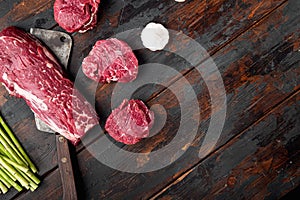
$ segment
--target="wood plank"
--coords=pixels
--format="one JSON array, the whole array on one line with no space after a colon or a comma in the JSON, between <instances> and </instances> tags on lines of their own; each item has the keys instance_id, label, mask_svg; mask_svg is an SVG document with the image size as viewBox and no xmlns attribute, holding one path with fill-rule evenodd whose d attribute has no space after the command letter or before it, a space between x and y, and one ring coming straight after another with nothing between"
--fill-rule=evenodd
<instances>
[{"instance_id":1,"label":"wood plank","mask_svg":"<svg viewBox=\"0 0 300 200\"><path fill-rule=\"evenodd\" d=\"M258 20L274 9L284 1L271 1L260 3L253 1L247 3L247 6L240 5L235 1L219 1L191 1L184 4L176 5L169 8L168 5L163 5L164 9L157 16L153 16L157 22L161 22L163 24L167 24L167 27L176 31L182 31L189 36L193 38L203 46L207 50L209 54L213 54L220 46L224 45L246 30ZM97 39L108 37L114 33L118 33L119 29L113 29L113 27L102 27L102 23L95 31L89 32L88 35L77 35L74 37L75 49L84 49L74 53L71 61L72 69L72 75L77 73L81 62L91 49L91 47ZM140 50L135 52L138 56L139 61L141 65L147 63L160 63L184 73L192 67L188 62L180 57L170 53L162 52L151 52L144 50ZM100 114L100 118L105 120L108 115L111 111L106 108L110 108L110 96L116 84L108 84L98 90L96 95L97 101L96 108ZM141 99L146 100L155 97L164 89L158 85L152 85L148 87L140 88L135 95ZM140 15L135 15L128 13L132 20L124 24L119 25L120 30L122 26L127 27L133 27L132 23L136 23L135 19ZM130 45L134 46L136 39L140 36L134 36L126 40ZM143 23L136 24L136 27L142 27L153 19L148 20L144 20ZM88 80L83 78L84 88L93 83ZM179 20L180 16L186 16L186 12L190 13L188 19ZM189 28L194 21L198 21L198 17L200 21L194 24L197 27ZM256 16L249 17L250 14L257 11L258 12ZM217 15L214 14L216 7L220 9ZM234 15L238 20L230 20ZM101 34L104 30L109 33ZM138 73L143 74L142 69ZM94 38L88 41L87 38ZM207 15L202 15L202 13L207 13ZM173 79L169 79L171 84ZM125 13L128 12L125 7ZM168 17L171 13L172 17ZM180 24L179 28L176 24ZM227 33L226 38L224 33Z\"/></svg>"},{"instance_id":2,"label":"wood plank","mask_svg":"<svg viewBox=\"0 0 300 200\"><path fill-rule=\"evenodd\" d=\"M268 10L272 10L270 9L275 7L273 6L278 4L280 3L276 1L276 2L274 1L272 5L270 4L267 5L271 5L270 7L266 7L266 5L261 6L260 9L264 10L265 11L261 13L264 13ZM136 4L138 4L134 2L129 2L131 3L129 5L128 3L128 8L132 8L130 10L131 13L133 13L127 16L132 16L135 14L136 14L133 8L135 8L134 5L132 5L131 4ZM106 33L104 30L104 35L103 37L110 35L112 32L107 31ZM83 41L91 36L85 36L81 35L79 36L83 38ZM138 22L138 18L136 18L134 22L134 20L129 24L133 25L137 20ZM177 8L177 10L181 10L179 8L180 8L184 5L182 4L178 7ZM111 173L110 170L111 169L106 169L107 170L106 173ZM149 18L154 17L158 17L158 15L156 12L155 16L152 16ZM254 21L249 22L249 24L255 22L256 18L252 20ZM149 6L149 4L146 4L144 5L141 3L142 6ZM241 25L237 23L236 24L234 27L239 26ZM105 28L101 27L103 28L99 28L99 29L110 30ZM103 194L105 194L107 190L105 190L104 189ZM96 170L97 166L99 167L99 165L97 165L95 167ZM259 115L263 114L264 113L259 113ZM198 16L192 16L195 18ZM126 23L126 20L124 20L124 23ZM95 37L93 35L93 37L95 41ZM255 102L252 104L256 105ZM227 11L225 12L224 10L224 13L227 13ZM108 112L106 109L105 111L108 113ZM95 36L97 34L95 33L94 33ZM137 6L139 5L135 5L136 7ZM109 9L113 10L112 8ZM174 7L169 8L170 9ZM148 13L148 10L147 12L145 13ZM167 11L164 12L167 13ZM264 15L262 14L262 15L260 17ZM255 14L254 18L256 16ZM244 24L242 23L241 23L242 25ZM99 33L99 32L97 33L98 35ZM90 42L91 44L93 43L91 42ZM73 68L76 69L76 68L77 67ZM229 76L228 79L230 79ZM75 69L74 72L76 71ZM260 5L262 5L261 3ZM129 23L128 21L127 23ZM233 27L232 29L234 29ZM89 35L88 33L87 35ZM199 38L201 38L200 36ZM80 52L79 50L78 52ZM87 53L86 51L85 53ZM168 60L167 58L166 60ZM92 167L91 165L90 167ZM102 165L101 167L103 167ZM104 171L105 172L105 168ZM107 5L108 7L108 4ZM176 5L177 6L177 3ZM149 11L150 12L150 9ZM126 15L126 12L125 13ZM242 14L241 15L242 17ZM246 18L245 19L246 21ZM141 22L142 24L142 21ZM247 22L248 24L248 21ZM125 28L125 25L124 26ZM100 99L99 100L100 102ZM96 164L96 161L95 162Z\"/></svg>"},{"instance_id":3,"label":"wood plank","mask_svg":"<svg viewBox=\"0 0 300 200\"><path fill-rule=\"evenodd\" d=\"M298 55L297 48L294 48L297 43L299 36L293 33L297 32L297 21L298 17L296 1L290 1L282 6L269 17L247 32L238 38L231 44L214 56L215 61L219 67L225 79L226 88L228 91L228 101L229 115L227 119L227 124L223 132L219 146L225 143L244 129L266 114L271 109L290 95L299 88L299 82L296 76L299 74ZM197 139L182 158L175 163L168 167L159 171L145 174L130 174L115 171L100 163L85 150L80 152L78 155L80 170L82 172L84 185L82 189L88 199L101 197L120 198L145 198L149 197L160 190L167 183L178 177L184 172L199 162L198 154L199 150L199 144L201 140L201 131L205 131L205 125L208 121L210 113L209 108L209 103L205 105L209 98L205 92L205 85L197 73L190 73L186 78L190 81L198 95L199 103L202 104L203 123ZM156 103L169 104L171 115L176 121L176 116L180 116L176 103L170 105L172 94L168 91L147 103L151 105ZM172 138L171 126L175 125L169 121L168 126L155 138L158 142L162 141L161 145L166 141ZM276 60L273 70L264 70L257 73L249 72L257 65L269 66L265 59L266 57L268 61ZM139 151L142 145L144 150L151 150L159 145L154 142L145 141L137 145L134 151ZM235 78L231 75L239 70L241 75ZM274 98L274 102L269 100ZM274 35L275 38L269 37ZM167 133L171 133L170 137Z\"/></svg>"},{"instance_id":4,"label":"wood plank","mask_svg":"<svg viewBox=\"0 0 300 200\"><path fill-rule=\"evenodd\" d=\"M185 174L161 195L156 199L184 199L187 197L195 199L278 199L293 189L300 184L300 163L299 159L300 153L300 91L291 98L286 101L277 108L237 137L236 137L190 171Z\"/></svg>"},{"instance_id":5,"label":"wood plank","mask_svg":"<svg viewBox=\"0 0 300 200\"><path fill-rule=\"evenodd\" d=\"M283 200L290 200L296 198L294 197L298 197L297 196L300 192L300 186L298 186L298 187L291 191L286 195L282 198L280 199Z\"/></svg>"},{"instance_id":6,"label":"wood plank","mask_svg":"<svg viewBox=\"0 0 300 200\"><path fill-rule=\"evenodd\" d=\"M225 82L228 93L228 114L227 123L219 143L221 145L250 125L257 119L267 113L271 108L291 94L299 88L299 81L296 76L299 72L298 50L293 48L300 36L291 34L297 30L296 20L298 16L296 9L289 10L292 4L285 4L284 6L254 28L240 37L231 45L214 56L215 61L222 71L222 74L226 77ZM90 166L95 166L95 170L92 170L84 179L90 194L96 194L97 188L101 188L101 194L115 198L123 197L126 190L127 197L146 198L150 196L152 192L162 187L165 183L170 181L177 176L199 161L198 154L201 137L197 137L195 142L185 155L174 164L167 168L157 172L139 175L135 175L112 171L106 175L108 169L99 164L97 166L97 160L93 159L90 162ZM165 141L172 138L172 132L168 132L168 126L174 126L174 122L172 125L168 124L166 129L161 132L159 136L154 139L156 142L146 140L138 145L134 150L139 152L139 147L144 147L141 149L151 150L158 146L157 141ZM262 65L266 57L280 61L274 67L275 69L267 74L252 74L247 71L256 65ZM204 83L197 79L197 74L191 73L187 79L191 81L198 95L200 103L207 103L207 95L199 91L204 87ZM171 104L168 100L172 99L172 95L168 93L159 96L147 104L152 105L158 103L164 105ZM96 183L89 183L89 179L95 176L96 170L100 170L97 176L102 178ZM231 72L240 71L242 79L235 79L231 76ZM288 31L280 36L275 34L274 38L269 37L283 29ZM209 113L206 108L208 106L202 105L203 112L201 115L205 120L205 112ZM246 40L254 32L258 33L252 38L259 38L259 40ZM180 115L178 109L172 112L172 116L176 116ZM110 180L110 185L106 185L102 180ZM240 61L240 58L253 58L252 62L247 59ZM288 49L284 55L278 53ZM261 55L260 59L256 59L255 55ZM88 163L85 159L78 163ZM204 120L202 130L206 129ZM264 26L277 28L265 29ZM242 70L239 70L239 66L246 67ZM112 185L119 185L115 190ZM269 42L265 42L266 38L270 38ZM173 103L170 107L177 107ZM248 62L253 63L247 67ZM84 156L79 155L79 160ZM285 17L281 18L284 12ZM288 42L284 38L289 38ZM263 46L265 48L255 48ZM285 69L279 66L285 66Z\"/></svg>"},{"instance_id":7,"label":"wood plank","mask_svg":"<svg viewBox=\"0 0 300 200\"><path fill-rule=\"evenodd\" d=\"M1 107L1 114L5 119L8 125L9 125L31 159L38 168L38 175L41 176L54 168L57 164L57 157L56 150L55 137L53 134L45 133L41 132L36 129L32 111L29 108L23 100L21 99L14 98L10 96L5 96L9 99ZM17 194L16 190L12 189L6 194L1 196L1 199L10 199Z\"/></svg>"},{"instance_id":8,"label":"wood plank","mask_svg":"<svg viewBox=\"0 0 300 200\"><path fill-rule=\"evenodd\" d=\"M75 34L73 38L74 42L74 49L76 49L71 56L71 61L70 65L72 66L71 72L73 76L76 75L83 59L89 52L96 41L100 39L105 39L112 36L121 31L144 26L146 22L152 20L156 17L160 15L166 16L166 10L170 9L174 9L182 7L182 3L181 5L175 2L162 2L158 1L144 0L139 3L133 0L127 1L123 1L113 0L109 2L103 2L99 5L104 9L99 13L99 21L96 27L92 30L84 34Z\"/></svg>"},{"instance_id":9,"label":"wood plank","mask_svg":"<svg viewBox=\"0 0 300 200\"><path fill-rule=\"evenodd\" d=\"M248 27L256 21L260 19L277 6L281 4L285 0L274 0L266 2L262 2L255 0L247 1L247 3L238 1L219 0L207 1L188 1L183 4L174 2L148 1L142 1L139 5L134 1L125 1L124 5L113 0L110 4L104 2L102 7L105 12L100 14L100 20L96 28L84 34L76 34L74 37L74 49L76 49L71 58L72 74L76 74L84 57L86 56L95 42L100 39L104 39L126 30L143 27L148 23L152 21L158 22L164 24L169 28L176 31L182 31L189 36L195 38L206 49L210 52L217 49L220 45L224 44L241 33ZM139 53L139 60L141 64L146 63L150 60L159 61L152 56L156 57L157 53L149 56L150 52ZM166 62L172 59L165 59ZM234 15L234 20L231 19Z\"/></svg>"},{"instance_id":10,"label":"wood plank","mask_svg":"<svg viewBox=\"0 0 300 200\"><path fill-rule=\"evenodd\" d=\"M28 191L24 193L20 193L19 195L14 198L16 199L25 199L23 200L32 199L41 199L50 200L63 199L63 187L61 179L59 170L56 168L56 169L46 176L43 180L43 182L37 190L33 192ZM77 191L78 195L78 199L86 199L85 196L87 191L84 190L82 179L82 175L79 170L77 162L72 162L74 173ZM77 160L73 160L76 155L77 154L71 154L72 160L75 161Z\"/></svg>"},{"instance_id":11,"label":"wood plank","mask_svg":"<svg viewBox=\"0 0 300 200\"><path fill-rule=\"evenodd\" d=\"M44 179L43 180L43 184L41 184L39 188L36 191L32 192L29 191L17 197L16 199L21 199L28 200L28 196L30 200L31 199L38 199L40 198L44 200L58 200L63 199L62 183L60 178L60 174L58 173L52 173Z\"/></svg>"},{"instance_id":12,"label":"wood plank","mask_svg":"<svg viewBox=\"0 0 300 200\"><path fill-rule=\"evenodd\" d=\"M56 157L56 152L55 137L53 134L45 133L41 132L36 129L32 112L23 100L10 97L13 98L5 104L1 109L1 113L3 117L11 128L34 162L37 166L39 170L39 174L43 174L50 170L57 164Z\"/></svg>"},{"instance_id":13,"label":"wood plank","mask_svg":"<svg viewBox=\"0 0 300 200\"><path fill-rule=\"evenodd\" d=\"M74 50L71 59L71 67L70 71L73 77L78 76L82 85L79 85L79 88L87 98L93 97L93 93L90 88L94 83L84 76L79 68L82 60L87 55L95 41L99 39L108 37L123 30L123 27L138 27L137 21L143 26L147 22L154 18L158 21L162 21L165 24L179 24L178 17L171 17L169 22L166 21L170 13L181 15L183 11L187 10L193 14L188 21L186 19L181 28L186 30L187 35L193 36L198 31L199 33L195 39L211 52L217 51L217 45L223 45L227 42L246 29L269 12L274 9L283 2L278 0L257 4L256 1L249 3L246 10L244 5L237 5L237 2L225 1L199 2L198 1L188 2L184 4L166 4L163 2L158 5L151 3L144 3L139 6L130 1L126 2L124 5L113 1L109 4L101 5L105 11L95 30L90 31L85 34L74 34ZM159 53L140 50L135 52L138 56L140 64L156 61L162 64L169 66L184 73L192 67L187 61L173 54ZM100 85L96 97L96 109L99 114L102 124L111 112L110 107L111 94L116 84L112 84ZM201 22L204 27L208 27L211 32L210 37L199 37L205 33L202 29L194 30L189 28L189 24L199 18L199 13L203 13L203 9L211 15L215 12L208 9L220 8L218 20L222 21L222 24L217 21L212 21L210 25L205 22ZM151 85L153 86L141 88L136 92L134 96L146 101L147 99L152 98L159 94L165 88L158 85ZM208 41L214 41L225 29L235 31L230 33L231 37L219 39L215 46L207 45ZM122 19L121 14L129 16L132 21L114 23L119 26L111 26L110 20ZM223 21L223 18L228 19L233 15L241 21L233 21L227 20ZM260 13L256 16L248 17L254 11ZM160 13L151 12L159 7ZM148 16L143 20L139 20L141 16ZM180 31L180 28L170 27ZM229 8L232 13L227 12L227 9ZM137 37L130 37L135 41ZM202 15L200 19L206 19ZM131 44L130 39L126 41ZM136 9L129 9L133 6ZM140 69L140 74L144 73ZM149 8L144 11L145 7ZM106 22L109 24L102 24Z\"/></svg>"},{"instance_id":14,"label":"wood plank","mask_svg":"<svg viewBox=\"0 0 300 200\"><path fill-rule=\"evenodd\" d=\"M22 28L28 29L33 26L36 27L45 27L51 23L50 27L53 26L54 19L53 18L53 10L50 9L53 7L53 1L49 0L39 0L35 1L27 0L23 0L21 1L14 1L9 5L13 5L14 6L5 7L3 8L7 8L6 13L4 12L0 12L2 13L0 14L5 13L0 19L0 30L8 26L15 25L16 25ZM26 23L31 26L24 26ZM27 22L31 20L32 21L31 23ZM30 20L27 19L30 18Z\"/></svg>"},{"instance_id":15,"label":"wood plank","mask_svg":"<svg viewBox=\"0 0 300 200\"><path fill-rule=\"evenodd\" d=\"M0 0L0 18L1 18L11 10L14 6L22 1L23 0L12 0L8 1L4 0Z\"/></svg>"},{"instance_id":16,"label":"wood plank","mask_svg":"<svg viewBox=\"0 0 300 200\"><path fill-rule=\"evenodd\" d=\"M184 199L187 195L192 198L206 198L210 199L214 194L216 198L238 198L249 199L254 197L259 198L267 197L272 199L281 197L287 192L296 187L296 183L300 181L299 160L299 133L300 127L298 122L300 113L299 109L300 101L300 93L298 93L284 102L278 107L254 125L225 145L215 153L181 178L158 198L161 199ZM55 170L52 174L45 179L45 183L34 193L27 192L16 199L27 199L28 195L35 198L41 198L62 199L62 193L61 183L58 170ZM88 155L83 158L90 165L100 165L96 167L102 172L96 171L89 171L92 175L105 172L105 167L95 160L91 163L92 155ZM108 197L100 190L97 196ZM86 191L81 191L81 196L88 193L93 191L88 190ZM102 180L107 182L108 186L102 189L114 187L108 184L109 180ZM265 127L269 127L267 133ZM86 166L87 170L91 166ZM248 188L249 192L245 192Z\"/></svg>"}]
</instances>

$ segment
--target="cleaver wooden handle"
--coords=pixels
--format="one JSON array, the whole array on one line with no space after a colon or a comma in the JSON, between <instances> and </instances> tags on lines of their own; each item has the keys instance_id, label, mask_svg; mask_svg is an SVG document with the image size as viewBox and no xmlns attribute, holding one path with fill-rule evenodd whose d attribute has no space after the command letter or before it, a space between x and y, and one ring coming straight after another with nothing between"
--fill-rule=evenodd
<instances>
[{"instance_id":1,"label":"cleaver wooden handle","mask_svg":"<svg viewBox=\"0 0 300 200\"><path fill-rule=\"evenodd\" d=\"M63 199L66 200L77 200L77 194L74 176L70 155L69 149L68 142L64 137L60 135L56 135L56 141L58 158L58 162L63 188Z\"/></svg>"}]
</instances>

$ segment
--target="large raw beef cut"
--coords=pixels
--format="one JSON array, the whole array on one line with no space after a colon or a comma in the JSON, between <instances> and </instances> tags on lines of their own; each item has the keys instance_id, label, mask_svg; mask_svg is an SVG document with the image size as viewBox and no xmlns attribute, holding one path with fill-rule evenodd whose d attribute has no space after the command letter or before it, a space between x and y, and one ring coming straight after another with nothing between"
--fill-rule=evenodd
<instances>
[{"instance_id":1,"label":"large raw beef cut","mask_svg":"<svg viewBox=\"0 0 300 200\"><path fill-rule=\"evenodd\" d=\"M132 50L126 42L113 38L110 39L97 41L93 48L90 52L88 56L84 59L82 65L82 69L85 75L90 78L98 82L105 83L110 83L111 81L128 82L132 81L136 78L138 71L138 61Z\"/></svg>"},{"instance_id":2,"label":"large raw beef cut","mask_svg":"<svg viewBox=\"0 0 300 200\"><path fill-rule=\"evenodd\" d=\"M105 128L111 137L112 137L117 141L130 145L134 144L138 142L143 138L149 137L149 132L153 124L154 118L154 113L148 109L146 105L140 100L129 100L125 99L120 106L112 111L106 122Z\"/></svg>"},{"instance_id":3,"label":"large raw beef cut","mask_svg":"<svg viewBox=\"0 0 300 200\"><path fill-rule=\"evenodd\" d=\"M56 60L52 55L39 41L23 31L14 27L9 27L0 32L0 81L4 85L11 95L18 97L23 98L37 116L42 120L53 130L63 135L75 145L87 131L98 124L98 118L93 108L81 94L74 87L73 83L69 80Z\"/></svg>"},{"instance_id":4,"label":"large raw beef cut","mask_svg":"<svg viewBox=\"0 0 300 200\"><path fill-rule=\"evenodd\" d=\"M91 29L96 25L97 21L97 17L98 7L100 3L100 0L56 0L54 4L54 17L57 23L63 28L67 31L71 33L77 31L82 33L87 31L87 30Z\"/></svg>"}]
</instances>

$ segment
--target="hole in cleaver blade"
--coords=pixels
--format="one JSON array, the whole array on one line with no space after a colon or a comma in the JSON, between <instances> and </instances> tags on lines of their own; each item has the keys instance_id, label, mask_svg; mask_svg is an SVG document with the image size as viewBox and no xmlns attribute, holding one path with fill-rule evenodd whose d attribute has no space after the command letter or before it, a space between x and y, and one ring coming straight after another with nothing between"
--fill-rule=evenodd
<instances>
[{"instance_id":1,"label":"hole in cleaver blade","mask_svg":"<svg viewBox=\"0 0 300 200\"><path fill-rule=\"evenodd\" d=\"M62 32L50 30L35 28L31 28L29 32L45 44L48 48L56 57L63 67L67 70L68 61L70 56L72 45L72 38L67 34ZM54 133L56 132L52 130L40 119L35 115L35 120L37 129L44 132Z\"/></svg>"}]
</instances>

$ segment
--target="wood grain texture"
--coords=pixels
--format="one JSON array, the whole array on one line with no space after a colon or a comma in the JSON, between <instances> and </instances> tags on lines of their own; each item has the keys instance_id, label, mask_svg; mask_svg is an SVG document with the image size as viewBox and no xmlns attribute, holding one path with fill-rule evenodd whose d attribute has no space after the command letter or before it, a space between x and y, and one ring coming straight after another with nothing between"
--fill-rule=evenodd
<instances>
[{"instance_id":1,"label":"wood grain texture","mask_svg":"<svg viewBox=\"0 0 300 200\"><path fill-rule=\"evenodd\" d=\"M189 36L193 37L198 42L207 50L209 54L213 54L218 48L234 38L239 34L246 30L258 20L274 9L284 1L271 1L258 5L256 1L250 2L247 7L238 5L237 1L215 1L209 2L207 6L205 1L191 1L186 4L173 6L172 10L166 5L162 6L167 10L161 10L162 14L155 16L155 20L164 24L168 24L168 27L176 31L182 31ZM172 66L172 68L184 73L194 67L185 60L171 53L161 52L152 53L148 51L138 50L137 53L140 64L151 63L160 63L168 66ZM99 30L95 30L96 33L92 32L87 36L76 35L74 38L76 48L81 49L83 46L85 49L78 52L82 54L77 56L75 51L73 55L72 62L75 70L71 73L75 73L79 70L75 63L81 63L83 58L89 51L95 41L86 41L86 37L91 37L96 39L95 34L102 37L101 32L101 23ZM116 84L110 84L99 88L96 97L98 102L96 106L101 118L107 119L106 118L111 111L106 109L110 106L110 96ZM164 89L158 85L152 85L149 87L140 88L135 94L135 96L145 101L158 95ZM214 19L213 21L205 22L199 20L199 26L195 27L195 29L190 29L190 24L194 22L203 12L203 10L207 8L207 15L205 15L205 19ZM189 18L182 21L185 21L180 28L176 27L172 27L179 23L178 19L182 12L190 12ZM247 16L251 10L255 10L259 9L260 11L258 16L250 19ZM215 12L208 9L214 9L217 7L223 7L216 17L213 18ZM134 42L138 36L132 38L126 41L130 44L134 44ZM225 32L221 29L227 30L229 36L225 38L220 36ZM229 19L234 16L241 21L234 21ZM169 17L169 13L178 15L178 17ZM112 28L103 27L103 30L115 30ZM176 80L176 76L169 80L171 84L174 79ZM131 26L130 21L126 24L121 25ZM186 51L191 51L187 45ZM90 83L87 79L84 83L88 84ZM145 21L141 26L145 24L150 21ZM138 73L143 74L142 69ZM113 32L117 33L118 29ZM86 45L90 43L90 47ZM82 73L80 69L78 73ZM204 56L202 60L206 59Z\"/></svg>"},{"instance_id":2,"label":"wood grain texture","mask_svg":"<svg viewBox=\"0 0 300 200\"><path fill-rule=\"evenodd\" d=\"M295 25L297 16L297 12L287 11L291 5L287 3L282 6L269 17L256 26L246 32L214 56L214 59L221 71L225 81L225 85L228 92L228 98L229 116L227 119L228 124L225 128L220 141L220 146L249 126L275 106L290 95L299 88L299 83L296 78L299 73L297 54L293 47L297 41L298 35L291 35L298 27ZM144 174L132 174L117 172L100 163L85 150L78 154L78 158L81 172L83 177L85 197L89 199L102 197L117 198L145 198L149 197L159 190L167 183L180 176L185 171L199 161L197 154L201 140L201 132L198 137L189 149L184 157L174 164L165 169L156 172ZM190 81L198 95L199 101L203 109L201 114L203 121L201 131L204 131L210 115L209 106L209 97L205 89L205 85L197 73L190 72L186 77ZM128 149L136 151L143 149L144 151L151 150L169 140L172 139L174 129L169 127L173 126L171 118L162 132L156 138L151 141L146 141ZM167 106L175 121L179 111L178 107L172 99L174 98L170 92L166 91L148 103L150 105L157 103ZM254 69L257 66L268 66L268 61L263 58L269 58L269 61L278 60L273 70L262 70L257 73L253 73L250 69ZM290 30L285 33L281 33L279 41L276 32L283 29ZM261 55L261 59L254 55ZM283 80L275 83L274 80ZM269 101L269 99L274 97L274 100ZM284 69L279 67L285 65ZM269 37L274 35L274 39ZM280 54L285 51L285 54Z\"/></svg>"},{"instance_id":3,"label":"wood grain texture","mask_svg":"<svg viewBox=\"0 0 300 200\"><path fill-rule=\"evenodd\" d=\"M39 188L34 192L31 192L29 191L18 196L16 199L20 199L24 200L33 199L53 200L59 200L63 199L63 194L61 178L59 173L50 173L48 176L43 179L43 184L41 184Z\"/></svg>"},{"instance_id":4,"label":"wood grain texture","mask_svg":"<svg viewBox=\"0 0 300 200\"><path fill-rule=\"evenodd\" d=\"M265 196L271 199L280 197L292 189L291 183L299 186L299 169L297 159L298 152L295 147L299 142L288 139L289 143L273 143L276 139L293 134L294 124L283 119L277 123L284 125L281 129L274 128L273 138L268 128L273 119L278 119L287 116L292 119L293 104L281 104L299 89L299 46L299 4L296 0L244 1L232 0L188 1L184 3L162 1L121 1L113 0L111 1L102 1L100 5L99 21L95 29L84 34L73 34L74 45L70 68L73 78L78 74L82 59L87 55L95 41L132 28L141 27L151 21L159 22L176 31L181 31L196 40L211 54L223 77L227 93L228 107L227 119L224 130L216 148L223 148L202 161L197 155L211 116L211 108L210 97L205 82L196 70L192 70L192 66L182 58L166 52L155 53L144 50L135 51L141 64L155 61L169 66L184 74L196 93L201 110L201 124L196 138L189 149L187 144L184 149L188 148L184 156L168 167L155 172L140 174L132 174L116 171L102 164L91 155L82 144L77 148L79 169L75 164L75 175L80 177L76 183L81 183L78 192L82 199L97 199L101 198L118 199L146 199L164 190L162 199L175 198L176 194L186 197L184 191L178 188L188 180L193 184L190 191L195 197L201 193L206 198L211 191L219 198L232 196L239 197L243 194L243 189L254 190L248 193L258 197ZM35 129L32 114L23 101L10 97L2 86L0 88L0 105L1 111L40 170L39 174L44 177L41 187L33 193L29 192L20 194L17 199L61 199L63 194L59 173L57 166L54 135L39 132ZM162 104L168 112L167 122L160 133L131 147L115 144L129 151L138 152L148 152L159 149L170 142L175 135L179 125L180 116L180 108L174 95L167 89L158 85L148 85L135 92L134 97L147 101L147 105ZM0 1L0 5L9 9L0 9L0 28L10 25L16 25L27 30L31 27L53 28L61 31L53 19L52 1L15 1L8 6L6 1ZM259 127L255 122L267 113L266 122L262 124L257 133L263 135L254 141L262 140L260 147L247 153L247 148L242 152L248 155L240 159L230 160L230 154L235 154L245 141L241 134L250 127L257 131ZM103 125L111 111L110 99L115 83L98 86L96 98L96 107ZM82 92L88 97L92 96L91 86L95 83L81 76ZM216 180L204 173L208 169L212 169L216 172L226 164L226 169L221 170L225 178ZM180 83L179 77L171 77L167 83L177 87L179 93L184 94L185 85ZM98 146L91 141L104 133L95 129L88 137L89 145ZM269 119L270 113L268 113L280 104L280 109L287 110ZM195 191L198 182L203 182L203 176L208 180L200 190ZM1 198L10 199L17 194L13 190ZM141 157L138 163L143 166L149 162L147 157ZM196 170L195 165L202 166L206 167L204 171ZM269 184L266 190L260 191L259 186ZM216 155L225 155L225 159L216 160ZM260 176L266 171L271 177ZM277 146L267 146L268 140ZM139 77L143 78L144 72L140 71ZM272 157L271 150L279 156ZM209 80L214 81L213 73ZM270 152L263 156L264 150ZM282 170L276 174L273 170ZM165 158L172 161L172 156ZM256 161L251 160L254 154ZM206 184L211 184L209 190ZM168 191L166 186L172 186ZM279 136L276 130L281 131ZM252 164L259 163L258 167ZM236 150L231 152L231 147ZM248 169L246 174L243 169ZM226 184L227 188L221 188Z\"/></svg>"},{"instance_id":5,"label":"wood grain texture","mask_svg":"<svg viewBox=\"0 0 300 200\"><path fill-rule=\"evenodd\" d=\"M285 0L277 0L258 2L260 1L253 0L246 3L239 1L216 0L212 1L189 1L182 4L174 2L144 1L137 3L134 1L125 1L125 4L112 2L112 4L104 3L101 8L106 11L100 14L101 18L96 28L85 34L76 34L74 37L74 49L79 50L72 54L71 60L71 64L73 68L72 74L76 74L79 69L81 62L91 49L93 45L97 40L107 38L124 31L139 27L143 27L148 23L153 21L167 25L167 28L177 31L181 31L196 40L210 53L217 50L222 45L234 38L249 27L252 24L282 3ZM163 61L164 55L152 54L148 51L145 51L144 54L139 54L138 58L141 64L151 61ZM180 66L182 62L176 65L173 62L174 68L180 70L186 69L186 65ZM250 18L247 16L251 13L257 11L256 15ZM164 60L170 62L172 57ZM112 20L118 22L111 23ZM113 26L113 24L118 24L118 26Z\"/></svg>"},{"instance_id":6,"label":"wood grain texture","mask_svg":"<svg viewBox=\"0 0 300 200\"><path fill-rule=\"evenodd\" d=\"M41 132L36 129L34 121L33 114L29 108L23 100L13 98L5 104L1 109L1 113L12 130L17 136L21 143L37 166L40 175L45 173L57 165L56 152L55 138L53 134L45 133Z\"/></svg>"},{"instance_id":7,"label":"wood grain texture","mask_svg":"<svg viewBox=\"0 0 300 200\"><path fill-rule=\"evenodd\" d=\"M0 19L0 29L4 29L5 27L13 25L17 25L22 28L26 28L23 26L26 24L27 19L30 18L35 20L35 25L39 27L46 23L47 23L48 19L52 21L53 22L54 21L52 16L54 12L51 12L51 15L47 15L42 18L42 19L35 16L42 15L43 15L44 12L48 10L49 10L49 12L53 6L53 1L51 0L39 0L35 1L27 0L23 0L21 1L12 1L9 5L11 6L7 7L4 8L8 8L0 12L1 15L3 15ZM26 23L24 24L20 26L24 21ZM50 12L45 13L50 14ZM31 27L26 27L28 29ZM5 13L4 15L2 14ZM34 24L29 24L32 25Z\"/></svg>"},{"instance_id":8,"label":"wood grain texture","mask_svg":"<svg viewBox=\"0 0 300 200\"><path fill-rule=\"evenodd\" d=\"M45 133L41 132L36 129L34 120L33 115L31 111L23 100L19 99L15 99L10 97L10 100L5 103L1 109L1 114L5 119L7 123L15 134L27 153L38 169L38 175L42 180L41 176L53 169L57 164L57 157L56 150L55 137L53 134ZM0 199L10 199L17 194L16 190L12 189L7 193L9 194L0 197Z\"/></svg>"},{"instance_id":9,"label":"wood grain texture","mask_svg":"<svg viewBox=\"0 0 300 200\"><path fill-rule=\"evenodd\" d=\"M300 179L300 163L299 161L300 151L299 147L300 143L300 92L298 92L262 119L225 145L183 177L177 183L166 190L158 199L262 199L278 199L297 186L295 183L299 183Z\"/></svg>"},{"instance_id":10,"label":"wood grain texture","mask_svg":"<svg viewBox=\"0 0 300 200\"><path fill-rule=\"evenodd\" d=\"M277 15L282 15L284 8L288 8L286 4L280 11L276 12L265 21L261 22L261 26L257 25L253 30L265 30L252 37L260 38L253 44L249 44L245 38L248 38L250 34L246 33L235 41L228 48L226 48L214 57L217 64L221 69L226 77L225 82L228 93L228 116L226 125L219 143L221 145L256 121L260 117L269 111L274 106L286 98L299 88L299 80L297 79L299 72L299 67L298 52L292 50L294 45L299 37L295 35L288 46L280 45L286 43L283 39L287 36L282 36L283 40L271 39L269 46L263 42L273 34L271 30L262 29L262 26L268 25L276 27L273 31L277 32L278 27L292 26L297 27L294 23L298 13L294 12L293 17L289 16L290 21L283 23L283 21L279 22ZM102 169L98 176L101 177L98 184L94 186L94 182L89 184L89 180L92 176L95 177L94 173L84 178L89 194L93 194L93 188L101 188L102 197L122 198L126 190L126 198L146 198L152 194L157 189L161 188L165 183L170 181L199 161L198 154L201 137L199 137L188 151L185 156L169 167L158 172L136 175L112 171L107 175L102 175L107 173L105 168L101 164L96 165L97 160L91 159L91 166ZM256 54L264 57L268 57L269 52L278 52L272 55L272 60L282 59L268 74L258 75L249 73L246 69L251 69L256 63L261 66L264 59L253 59L254 65L247 66L247 60L243 62L242 58L252 57ZM146 140L135 147L129 149L139 151L136 149L151 150L158 146L158 141L167 141L173 138L174 124L167 124L165 129L152 141ZM172 116L178 116L179 109L176 110L176 104L169 104L173 94L168 93L162 94L147 104L150 105L158 103L166 106L170 105L173 109ZM186 78L193 81L196 91L199 91L204 84L199 83L199 76L194 73L190 73ZM199 92L199 103L208 101L207 94ZM235 76L229 76L234 72L239 72L244 79L234 79ZM203 113L201 113L202 119L209 116L209 110L205 116L205 105L201 104ZM289 53L284 56L277 54L285 49L290 49ZM103 180L109 179L111 185L103 184ZM281 70L280 66L289 66L287 70ZM201 130L205 131L205 124L205 120L202 125ZM265 45L266 49L254 47ZM246 70L241 70L241 66L245 66ZM115 190L112 185L119 185ZM265 32L271 31L270 35ZM286 35L291 35L287 31ZM281 85L279 88L276 84ZM252 34L252 30L248 31ZM173 125L173 129L169 127ZM268 67L268 64L263 65ZM202 136L200 131L199 136Z\"/></svg>"}]
</instances>

